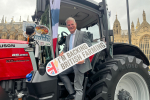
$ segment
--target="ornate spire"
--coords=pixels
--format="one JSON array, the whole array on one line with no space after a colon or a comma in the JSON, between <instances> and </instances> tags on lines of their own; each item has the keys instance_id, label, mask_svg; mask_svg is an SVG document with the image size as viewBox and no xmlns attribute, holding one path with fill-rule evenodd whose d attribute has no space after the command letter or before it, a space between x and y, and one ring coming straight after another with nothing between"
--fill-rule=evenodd
<instances>
[{"instance_id":1,"label":"ornate spire","mask_svg":"<svg viewBox=\"0 0 150 100\"><path fill-rule=\"evenodd\" d=\"M114 24L119 23L120 24L119 20L118 22L117 14L116 13L116 18Z\"/></svg>"},{"instance_id":2,"label":"ornate spire","mask_svg":"<svg viewBox=\"0 0 150 100\"><path fill-rule=\"evenodd\" d=\"M11 22L12 24L14 21L14 17L13 15Z\"/></svg>"},{"instance_id":3,"label":"ornate spire","mask_svg":"<svg viewBox=\"0 0 150 100\"><path fill-rule=\"evenodd\" d=\"M6 18L5 16L5 23L7 23Z\"/></svg>"},{"instance_id":4,"label":"ornate spire","mask_svg":"<svg viewBox=\"0 0 150 100\"><path fill-rule=\"evenodd\" d=\"M136 29L138 29L140 25L139 18L138 18L137 22Z\"/></svg>"},{"instance_id":5,"label":"ornate spire","mask_svg":"<svg viewBox=\"0 0 150 100\"><path fill-rule=\"evenodd\" d=\"M116 16L116 20L118 20L117 17L117 13Z\"/></svg>"},{"instance_id":6,"label":"ornate spire","mask_svg":"<svg viewBox=\"0 0 150 100\"><path fill-rule=\"evenodd\" d=\"M134 24L132 20L131 27L132 28L133 27L134 29Z\"/></svg>"},{"instance_id":7,"label":"ornate spire","mask_svg":"<svg viewBox=\"0 0 150 100\"><path fill-rule=\"evenodd\" d=\"M143 22L147 21L146 20L146 15L144 9L143 11Z\"/></svg>"},{"instance_id":8,"label":"ornate spire","mask_svg":"<svg viewBox=\"0 0 150 100\"><path fill-rule=\"evenodd\" d=\"M20 20L19 20L21 23L21 17L20 15Z\"/></svg>"},{"instance_id":9,"label":"ornate spire","mask_svg":"<svg viewBox=\"0 0 150 100\"><path fill-rule=\"evenodd\" d=\"M132 20L131 27L131 32L134 32L134 24Z\"/></svg>"},{"instance_id":10,"label":"ornate spire","mask_svg":"<svg viewBox=\"0 0 150 100\"><path fill-rule=\"evenodd\" d=\"M1 23L4 23L4 14L1 21Z\"/></svg>"},{"instance_id":11,"label":"ornate spire","mask_svg":"<svg viewBox=\"0 0 150 100\"><path fill-rule=\"evenodd\" d=\"M113 28L114 34L119 35L121 34L121 26L119 20L118 22L117 13L116 15L116 19L114 23Z\"/></svg>"}]
</instances>

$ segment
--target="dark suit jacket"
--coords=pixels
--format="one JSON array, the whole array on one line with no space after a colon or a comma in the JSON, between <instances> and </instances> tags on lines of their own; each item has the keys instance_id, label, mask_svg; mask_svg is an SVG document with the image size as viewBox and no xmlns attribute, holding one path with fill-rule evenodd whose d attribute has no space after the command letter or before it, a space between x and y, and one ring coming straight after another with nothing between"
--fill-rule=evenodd
<instances>
[{"instance_id":1,"label":"dark suit jacket","mask_svg":"<svg viewBox=\"0 0 150 100\"><path fill-rule=\"evenodd\" d=\"M72 47L75 47L83 43L87 43L87 44L89 47L92 46L91 42L88 37L88 34L85 32L81 32L83 31L76 30L76 32L74 40L74 46ZM89 58L87 58L86 60L85 58L85 63L81 64L76 64L77 69L82 73L84 73L91 69L92 69L91 64ZM68 51L69 51L69 44L70 36L69 34L66 38L65 47L64 45L63 51L64 53Z\"/></svg>"}]
</instances>

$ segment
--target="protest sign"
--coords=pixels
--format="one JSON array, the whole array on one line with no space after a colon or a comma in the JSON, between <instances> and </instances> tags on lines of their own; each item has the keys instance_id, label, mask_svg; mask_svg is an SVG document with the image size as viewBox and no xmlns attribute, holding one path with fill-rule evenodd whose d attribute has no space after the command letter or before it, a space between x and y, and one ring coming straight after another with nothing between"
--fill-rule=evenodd
<instances>
[{"instance_id":1,"label":"protest sign","mask_svg":"<svg viewBox=\"0 0 150 100\"><path fill-rule=\"evenodd\" d=\"M43 46L50 46L51 44L51 39L50 41L51 37L49 34L49 30L46 26L42 25L37 25L35 28L36 35L35 33L34 37L34 41L35 39L38 43L38 45Z\"/></svg>"},{"instance_id":2,"label":"protest sign","mask_svg":"<svg viewBox=\"0 0 150 100\"><path fill-rule=\"evenodd\" d=\"M101 51L106 48L106 44L102 41L98 42L100 43L97 43L94 45L90 47L87 47L89 46L85 43L82 44L63 54L62 56L59 56L51 61L47 64L46 69L47 74L51 76L55 76L71 67L76 64L80 61L85 59L98 52Z\"/></svg>"},{"instance_id":3,"label":"protest sign","mask_svg":"<svg viewBox=\"0 0 150 100\"><path fill-rule=\"evenodd\" d=\"M33 35L31 36L34 36L34 40L36 40L36 43L40 46L51 46L51 39L50 41L51 37L49 34L49 30L46 26L42 25L36 25L35 23L31 22L23 22L23 26L22 30L23 28L23 33L24 37L26 37L27 39L28 35L26 33L26 27L29 26L33 26L35 28L35 32L31 34Z\"/></svg>"}]
</instances>

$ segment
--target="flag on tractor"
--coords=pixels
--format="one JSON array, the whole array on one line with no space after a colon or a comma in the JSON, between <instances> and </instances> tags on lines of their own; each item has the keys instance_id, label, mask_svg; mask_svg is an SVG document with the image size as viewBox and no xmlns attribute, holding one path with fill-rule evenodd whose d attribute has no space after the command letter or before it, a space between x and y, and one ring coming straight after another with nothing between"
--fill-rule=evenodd
<instances>
[{"instance_id":1,"label":"flag on tractor","mask_svg":"<svg viewBox=\"0 0 150 100\"><path fill-rule=\"evenodd\" d=\"M52 32L53 36L53 47L54 53L55 55L57 41L58 29L59 23L59 19L60 5L60 1L62 0L50 0L51 14L52 28L52 30L53 34Z\"/></svg>"}]
</instances>

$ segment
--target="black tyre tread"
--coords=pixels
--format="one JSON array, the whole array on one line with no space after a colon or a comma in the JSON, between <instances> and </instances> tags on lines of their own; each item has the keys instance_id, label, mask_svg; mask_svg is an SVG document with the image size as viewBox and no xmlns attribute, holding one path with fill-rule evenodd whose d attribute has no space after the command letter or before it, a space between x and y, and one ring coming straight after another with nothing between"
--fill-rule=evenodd
<instances>
[{"instance_id":1,"label":"black tyre tread","mask_svg":"<svg viewBox=\"0 0 150 100\"><path fill-rule=\"evenodd\" d=\"M87 94L90 98L92 100L113 100L113 99L109 93L108 95L108 87L109 89L111 82L112 84L112 77L113 79L115 75L116 77L116 72L118 71L120 72L124 69L125 70L128 70L126 69L123 68L127 68L126 67L125 63L126 64L135 64L134 68L135 67L143 67L142 70L143 71L148 75L149 75L148 68L148 66L147 65L143 63L143 61L133 56L125 55L115 55L113 59L111 59L103 64L99 66L95 66L97 67L101 67L102 65L103 69L102 69L97 72L92 76L90 77L91 87L88 89ZM148 86L150 89L150 83L149 81ZM95 91L95 96L93 96L93 95ZM98 88L100 91L99 90L97 94L97 92ZM101 79L99 80L97 82L97 79ZM132 67L133 66L129 66L127 67ZM118 67L121 66L123 67ZM107 77L104 77L105 76ZM99 78L100 77L102 78ZM149 79L150 81L150 78Z\"/></svg>"},{"instance_id":2,"label":"black tyre tread","mask_svg":"<svg viewBox=\"0 0 150 100\"><path fill-rule=\"evenodd\" d=\"M106 78L102 78L104 79L98 81L91 86L87 92L89 95L90 91L91 93L93 89L94 90L96 87L96 86L100 87L98 86L104 86L104 84L107 88L107 83L106 85L107 81L110 81L112 77L110 74L107 74Z\"/></svg>"},{"instance_id":3,"label":"black tyre tread","mask_svg":"<svg viewBox=\"0 0 150 100\"><path fill-rule=\"evenodd\" d=\"M115 70L119 67L116 66L116 64L112 64L112 66L108 65L107 64L106 68L99 71L97 73L90 77L90 81L93 82L95 82L96 79L103 76L105 74L114 72L111 70Z\"/></svg>"},{"instance_id":4,"label":"black tyre tread","mask_svg":"<svg viewBox=\"0 0 150 100\"><path fill-rule=\"evenodd\" d=\"M106 100L102 98L105 98L107 95L108 94L104 92L102 93L101 93L95 96L92 100Z\"/></svg>"}]
</instances>

